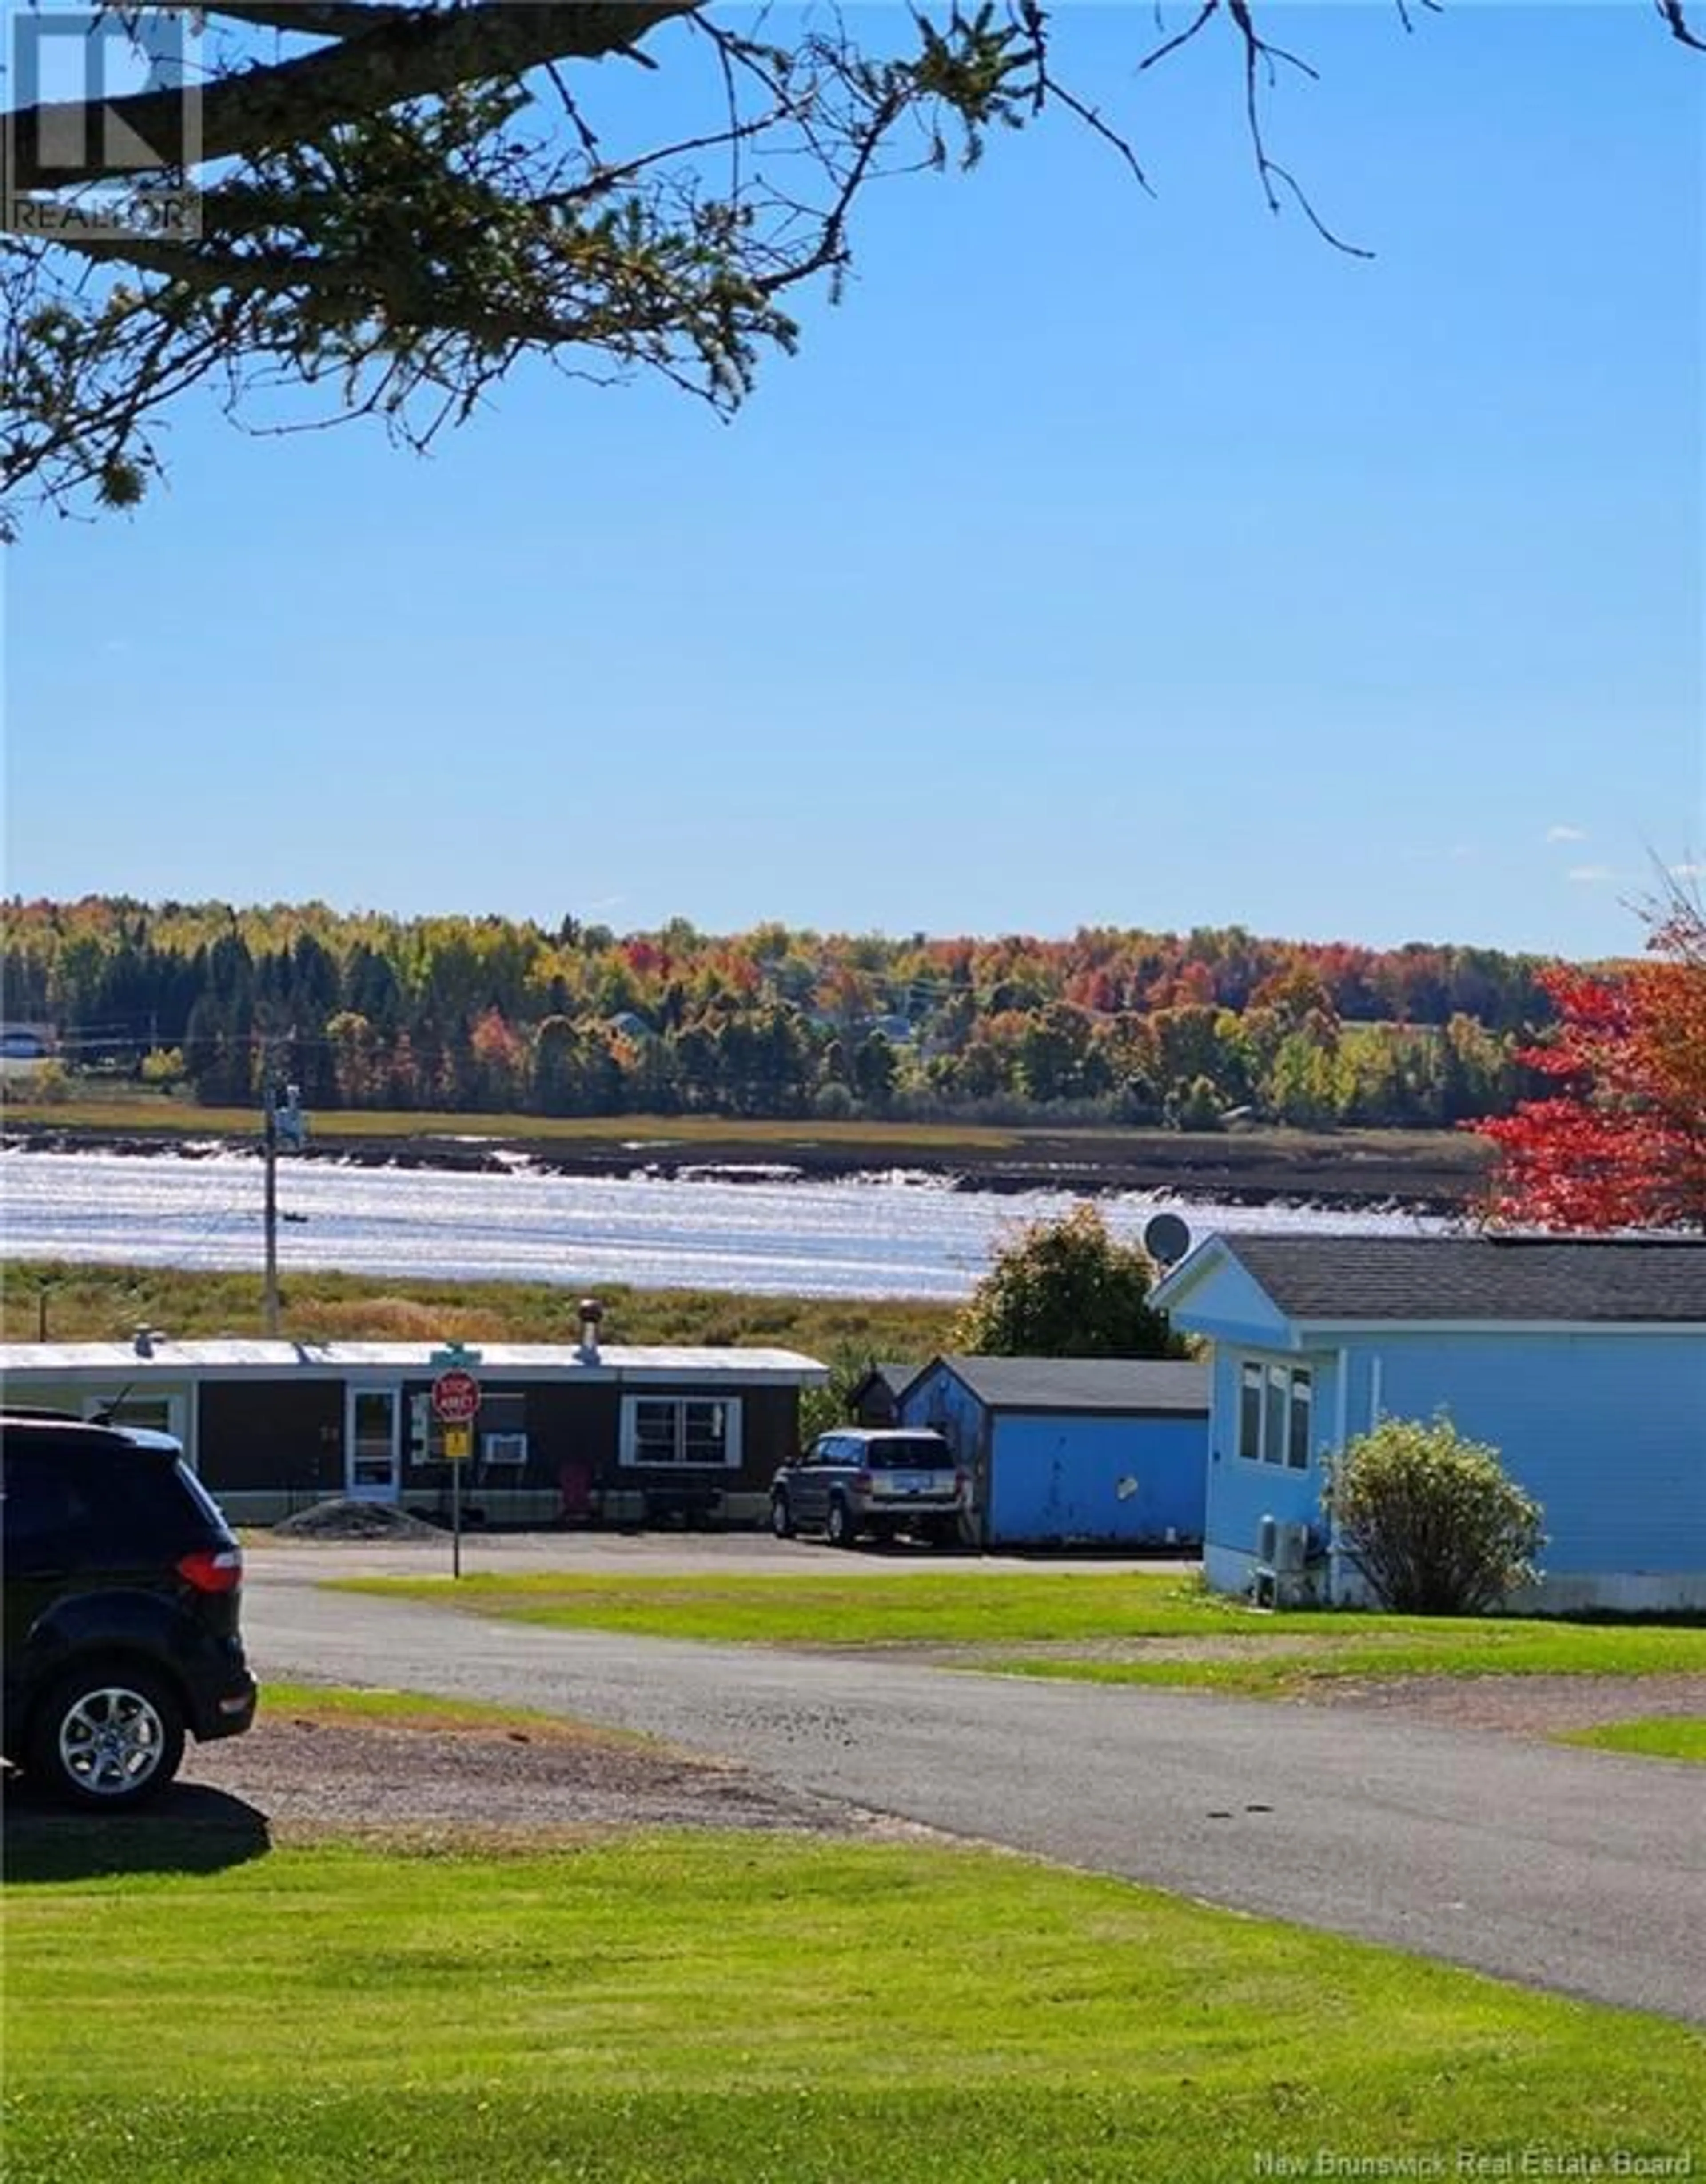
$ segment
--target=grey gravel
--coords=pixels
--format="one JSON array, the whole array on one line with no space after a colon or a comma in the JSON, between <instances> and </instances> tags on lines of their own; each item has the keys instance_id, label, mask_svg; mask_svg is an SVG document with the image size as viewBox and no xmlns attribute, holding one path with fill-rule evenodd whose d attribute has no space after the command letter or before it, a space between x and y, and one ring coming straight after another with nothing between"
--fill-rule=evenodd
<instances>
[{"instance_id":1,"label":"grey gravel","mask_svg":"<svg viewBox=\"0 0 1706 2184\"><path fill-rule=\"evenodd\" d=\"M1698 1768L1550 1745L1498 1728L1425 1719L1384 1704L1278 1704L1156 1688L1062 1684L955 1672L907 1661L710 1646L558 1630L319 1590L280 1557L259 1557L246 1612L259 1673L385 1684L518 1702L648 1733L705 1756L738 1762L781 1794L824 1800L1141 1880L1211 1902L1381 1942L1540 1986L1706 2023L1706 1802Z\"/></svg>"}]
</instances>

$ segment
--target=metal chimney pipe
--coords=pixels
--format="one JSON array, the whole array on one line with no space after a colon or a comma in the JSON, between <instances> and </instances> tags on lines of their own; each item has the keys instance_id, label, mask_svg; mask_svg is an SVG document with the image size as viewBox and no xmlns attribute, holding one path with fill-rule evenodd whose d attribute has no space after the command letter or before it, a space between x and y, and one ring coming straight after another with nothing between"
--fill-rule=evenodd
<instances>
[{"instance_id":1,"label":"metal chimney pipe","mask_svg":"<svg viewBox=\"0 0 1706 2184\"><path fill-rule=\"evenodd\" d=\"M605 1309L597 1298L586 1297L581 1301L578 1308L580 1324L579 1354L582 1362L596 1365L599 1361L598 1329Z\"/></svg>"}]
</instances>

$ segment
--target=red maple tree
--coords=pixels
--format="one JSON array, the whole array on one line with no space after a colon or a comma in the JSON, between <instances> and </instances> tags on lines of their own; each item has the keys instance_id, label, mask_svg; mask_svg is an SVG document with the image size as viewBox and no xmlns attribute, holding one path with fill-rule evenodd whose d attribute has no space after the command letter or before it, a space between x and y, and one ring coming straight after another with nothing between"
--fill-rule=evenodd
<instances>
[{"instance_id":1,"label":"red maple tree","mask_svg":"<svg viewBox=\"0 0 1706 2184\"><path fill-rule=\"evenodd\" d=\"M1538 979L1558 1010L1560 1022L1545 1043L1522 1050L1517 1058L1553 1084L1549 1096L1519 1103L1512 1117L1470 1125L1498 1149L1486 1209L1494 1223L1574 1230L1706 1227L1706 918L1698 900L1674 887L1650 916L1649 957L1617 973L1598 975L1558 966Z\"/></svg>"}]
</instances>

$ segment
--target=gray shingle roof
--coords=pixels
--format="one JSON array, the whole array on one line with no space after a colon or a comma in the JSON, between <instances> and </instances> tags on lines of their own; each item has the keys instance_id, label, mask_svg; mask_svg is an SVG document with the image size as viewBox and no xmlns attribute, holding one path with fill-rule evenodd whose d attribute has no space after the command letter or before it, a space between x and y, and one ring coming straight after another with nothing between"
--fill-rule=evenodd
<instances>
[{"instance_id":1,"label":"gray shingle roof","mask_svg":"<svg viewBox=\"0 0 1706 2184\"><path fill-rule=\"evenodd\" d=\"M1588 1239L1469 1236L1304 1235L1249 1233L1223 1236L1221 1242L1292 1320L1706 1323L1706 1239Z\"/></svg>"},{"instance_id":2,"label":"gray shingle roof","mask_svg":"<svg viewBox=\"0 0 1706 2184\"><path fill-rule=\"evenodd\" d=\"M1209 1367L1188 1362L1113 1359L1012 1358L956 1355L941 1360L987 1409L999 1411L1207 1413L1209 1407Z\"/></svg>"}]
</instances>

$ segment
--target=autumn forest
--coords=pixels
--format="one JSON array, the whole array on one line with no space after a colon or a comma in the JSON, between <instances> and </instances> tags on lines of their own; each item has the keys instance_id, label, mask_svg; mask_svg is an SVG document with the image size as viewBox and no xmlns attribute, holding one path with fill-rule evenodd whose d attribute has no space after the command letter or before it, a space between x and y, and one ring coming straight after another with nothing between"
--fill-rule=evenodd
<instances>
[{"instance_id":1,"label":"autumn forest","mask_svg":"<svg viewBox=\"0 0 1706 2184\"><path fill-rule=\"evenodd\" d=\"M247 1101L270 1080L294 1082L309 1107L596 1115L692 1113L1103 1122L1211 1129L1241 1118L1292 1124L1436 1127L1506 1112L1533 1084L1515 1055L1555 1014L1537 959L1475 948L1413 944L1390 950L1258 938L1234 926L1177 934L1096 928L1062 939L824 935L769 923L737 936L708 936L679 918L656 933L619 934L599 924L338 913L319 904L249 909L100 898L8 904L1 964L6 1022L52 1030L40 1090L94 1077L134 1078L210 1105Z\"/></svg>"}]
</instances>

